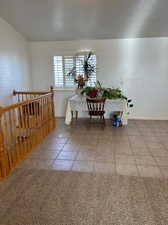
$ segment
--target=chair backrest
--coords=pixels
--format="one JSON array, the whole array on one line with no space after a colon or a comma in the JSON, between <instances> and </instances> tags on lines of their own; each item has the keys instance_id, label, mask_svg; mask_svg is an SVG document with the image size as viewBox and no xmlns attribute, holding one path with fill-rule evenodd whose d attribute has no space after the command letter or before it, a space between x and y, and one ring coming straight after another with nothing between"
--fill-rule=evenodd
<instances>
[{"instance_id":1,"label":"chair backrest","mask_svg":"<svg viewBox=\"0 0 168 225\"><path fill-rule=\"evenodd\" d=\"M104 111L104 107L106 99L104 98L93 98L95 99L91 98L87 98L87 104L89 113L90 112L94 115L100 115L98 114Z\"/></svg>"}]
</instances>

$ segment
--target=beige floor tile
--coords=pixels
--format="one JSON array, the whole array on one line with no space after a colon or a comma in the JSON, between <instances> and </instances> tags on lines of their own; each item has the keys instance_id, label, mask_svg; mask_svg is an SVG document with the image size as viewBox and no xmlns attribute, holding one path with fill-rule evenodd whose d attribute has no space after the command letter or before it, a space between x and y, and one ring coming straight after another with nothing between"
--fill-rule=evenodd
<instances>
[{"instance_id":1,"label":"beige floor tile","mask_svg":"<svg viewBox=\"0 0 168 225\"><path fill-rule=\"evenodd\" d=\"M74 171L89 172L93 172L93 162L89 161L76 161L73 163L72 170Z\"/></svg>"},{"instance_id":2,"label":"beige floor tile","mask_svg":"<svg viewBox=\"0 0 168 225\"><path fill-rule=\"evenodd\" d=\"M42 153L40 154L45 153L47 154L48 151L48 153L51 152L55 152L56 153L57 152L58 153L63 150L60 150L63 148L52 149L45 147L47 148L40 148L36 150L32 151L32 153L38 152L37 153L37 154L40 153L38 154Z\"/></svg>"},{"instance_id":3,"label":"beige floor tile","mask_svg":"<svg viewBox=\"0 0 168 225\"><path fill-rule=\"evenodd\" d=\"M97 152L95 156L95 160L98 161L110 162L114 162L115 160L115 155L113 151L112 152L106 151L103 152L102 150L101 152Z\"/></svg>"},{"instance_id":4,"label":"beige floor tile","mask_svg":"<svg viewBox=\"0 0 168 225\"><path fill-rule=\"evenodd\" d=\"M146 143L142 141L134 141L136 142L132 142L130 143L132 148L146 148Z\"/></svg>"},{"instance_id":5,"label":"beige floor tile","mask_svg":"<svg viewBox=\"0 0 168 225\"><path fill-rule=\"evenodd\" d=\"M29 159L25 160L19 167L22 168L33 169L31 168L40 169L49 169L49 168L52 164L54 161L55 160L50 160L46 159L48 160L38 159Z\"/></svg>"},{"instance_id":6,"label":"beige floor tile","mask_svg":"<svg viewBox=\"0 0 168 225\"><path fill-rule=\"evenodd\" d=\"M160 167L161 172L164 178L168 179L168 167Z\"/></svg>"},{"instance_id":7,"label":"beige floor tile","mask_svg":"<svg viewBox=\"0 0 168 225\"><path fill-rule=\"evenodd\" d=\"M125 143L129 144L129 140L128 136L124 135L125 136L112 136L111 138L111 142L124 143Z\"/></svg>"},{"instance_id":8,"label":"beige floor tile","mask_svg":"<svg viewBox=\"0 0 168 225\"><path fill-rule=\"evenodd\" d=\"M89 145L93 145L93 146L97 144L97 141L91 141L91 139L89 140L85 140L78 138L80 139L75 140L71 140L68 142L66 143L69 144L82 145L86 145L86 142L88 144L89 142Z\"/></svg>"},{"instance_id":9,"label":"beige floor tile","mask_svg":"<svg viewBox=\"0 0 168 225\"><path fill-rule=\"evenodd\" d=\"M110 163L100 162L95 162L94 165L94 170L95 172L106 173L116 174L116 168L114 163Z\"/></svg>"},{"instance_id":10,"label":"beige floor tile","mask_svg":"<svg viewBox=\"0 0 168 225\"><path fill-rule=\"evenodd\" d=\"M54 137L53 142L59 144L63 144L67 143L68 139L69 138L55 138Z\"/></svg>"},{"instance_id":11,"label":"beige floor tile","mask_svg":"<svg viewBox=\"0 0 168 225\"><path fill-rule=\"evenodd\" d=\"M95 152L97 149L97 147L92 145L87 144L85 145L80 145L78 149L80 152L86 152L84 151L89 152L87 151Z\"/></svg>"},{"instance_id":12,"label":"beige floor tile","mask_svg":"<svg viewBox=\"0 0 168 225\"><path fill-rule=\"evenodd\" d=\"M78 152L76 159L77 160L94 160L96 156L96 153L91 151L86 151L82 152Z\"/></svg>"},{"instance_id":13,"label":"beige floor tile","mask_svg":"<svg viewBox=\"0 0 168 225\"><path fill-rule=\"evenodd\" d=\"M69 160L55 160L53 164L52 164L50 168L54 170L71 170L73 163L73 161Z\"/></svg>"},{"instance_id":14,"label":"beige floor tile","mask_svg":"<svg viewBox=\"0 0 168 225\"><path fill-rule=\"evenodd\" d=\"M135 165L135 160L134 156L126 155L116 155L116 163L117 165L122 164L123 165L127 164L128 165Z\"/></svg>"},{"instance_id":15,"label":"beige floor tile","mask_svg":"<svg viewBox=\"0 0 168 225\"><path fill-rule=\"evenodd\" d=\"M155 149L161 148L159 149L164 149L164 147L161 143L151 142L146 142L147 145L149 149L154 149L157 148Z\"/></svg>"},{"instance_id":16,"label":"beige floor tile","mask_svg":"<svg viewBox=\"0 0 168 225\"><path fill-rule=\"evenodd\" d=\"M116 147L115 152L117 154L121 154L126 155L124 154L128 155L132 155L133 153L132 149L130 148L132 147L127 147L129 146L125 147Z\"/></svg>"},{"instance_id":17,"label":"beige floor tile","mask_svg":"<svg viewBox=\"0 0 168 225\"><path fill-rule=\"evenodd\" d=\"M168 151L164 149L156 148L152 148L154 149L150 149L151 154L155 156L162 156L160 157L165 156L166 157L167 156L168 158Z\"/></svg>"},{"instance_id":18,"label":"beige floor tile","mask_svg":"<svg viewBox=\"0 0 168 225\"><path fill-rule=\"evenodd\" d=\"M133 147L132 150L134 155L144 155L151 156L151 153L146 147L142 148Z\"/></svg>"},{"instance_id":19,"label":"beige floor tile","mask_svg":"<svg viewBox=\"0 0 168 225\"><path fill-rule=\"evenodd\" d=\"M118 175L133 176L138 176L138 171L136 165L131 165L117 164L116 167L117 173Z\"/></svg>"},{"instance_id":20,"label":"beige floor tile","mask_svg":"<svg viewBox=\"0 0 168 225\"><path fill-rule=\"evenodd\" d=\"M145 136L143 137L146 143L152 143L150 142L156 143L160 143L160 139L156 137L150 136Z\"/></svg>"},{"instance_id":21,"label":"beige floor tile","mask_svg":"<svg viewBox=\"0 0 168 225\"><path fill-rule=\"evenodd\" d=\"M74 151L70 152L71 151L67 152L60 152L58 156L57 155L57 159L71 160L75 160L77 153L78 152L72 152Z\"/></svg>"},{"instance_id":22,"label":"beige floor tile","mask_svg":"<svg viewBox=\"0 0 168 225\"><path fill-rule=\"evenodd\" d=\"M57 151L58 149L58 151L62 149L64 146L64 144L57 144L51 145L50 143L46 143L45 141L34 150L37 151L35 150L40 151L46 150L51 151Z\"/></svg>"},{"instance_id":23,"label":"beige floor tile","mask_svg":"<svg viewBox=\"0 0 168 225\"><path fill-rule=\"evenodd\" d=\"M140 136L142 134L140 132L130 131L126 134L128 134L128 136Z\"/></svg>"},{"instance_id":24,"label":"beige floor tile","mask_svg":"<svg viewBox=\"0 0 168 225\"><path fill-rule=\"evenodd\" d=\"M156 166L138 166L140 165L137 166L140 174L140 176L145 177L146 177L161 178L162 176L160 171L158 167Z\"/></svg>"},{"instance_id":25,"label":"beige floor tile","mask_svg":"<svg viewBox=\"0 0 168 225\"><path fill-rule=\"evenodd\" d=\"M135 156L135 160L137 165L149 165L147 166L151 165L156 166L156 162L154 158L151 156Z\"/></svg>"},{"instance_id":26,"label":"beige floor tile","mask_svg":"<svg viewBox=\"0 0 168 225\"><path fill-rule=\"evenodd\" d=\"M114 145L112 144L109 145L107 144L108 145L104 144L103 145L101 144L99 145L97 145L94 149L98 152L115 152L115 148L116 149Z\"/></svg>"},{"instance_id":27,"label":"beige floor tile","mask_svg":"<svg viewBox=\"0 0 168 225\"><path fill-rule=\"evenodd\" d=\"M130 143L141 142L142 143L143 142L144 144L145 140L143 136L129 136L129 139Z\"/></svg>"},{"instance_id":28,"label":"beige floor tile","mask_svg":"<svg viewBox=\"0 0 168 225\"><path fill-rule=\"evenodd\" d=\"M44 142L41 146L41 148L48 149L52 150L52 151L56 149L62 149L64 145L64 144L50 143Z\"/></svg>"},{"instance_id":29,"label":"beige floor tile","mask_svg":"<svg viewBox=\"0 0 168 225\"><path fill-rule=\"evenodd\" d=\"M168 157L159 157L155 156L155 159L158 165L161 166L168 166Z\"/></svg>"},{"instance_id":30,"label":"beige floor tile","mask_svg":"<svg viewBox=\"0 0 168 225\"><path fill-rule=\"evenodd\" d=\"M56 159L56 158L61 150L57 151L48 151L42 150L44 151L34 151L30 154L28 158L32 158L43 159Z\"/></svg>"},{"instance_id":31,"label":"beige floor tile","mask_svg":"<svg viewBox=\"0 0 168 225\"><path fill-rule=\"evenodd\" d=\"M116 149L123 148L130 148L130 146L131 148L130 143L121 143L119 142L114 145L114 146Z\"/></svg>"},{"instance_id":32,"label":"beige floor tile","mask_svg":"<svg viewBox=\"0 0 168 225\"><path fill-rule=\"evenodd\" d=\"M65 144L62 150L63 151L79 151L80 146L79 145L71 144Z\"/></svg>"}]
</instances>

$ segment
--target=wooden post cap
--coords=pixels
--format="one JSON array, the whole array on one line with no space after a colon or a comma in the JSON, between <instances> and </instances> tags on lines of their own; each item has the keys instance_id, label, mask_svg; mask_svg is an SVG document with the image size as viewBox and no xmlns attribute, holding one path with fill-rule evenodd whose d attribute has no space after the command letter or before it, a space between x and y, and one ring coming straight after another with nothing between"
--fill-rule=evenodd
<instances>
[{"instance_id":1,"label":"wooden post cap","mask_svg":"<svg viewBox=\"0 0 168 225\"><path fill-rule=\"evenodd\" d=\"M16 93L16 90L13 90L13 94L15 97Z\"/></svg>"},{"instance_id":2,"label":"wooden post cap","mask_svg":"<svg viewBox=\"0 0 168 225\"><path fill-rule=\"evenodd\" d=\"M2 115L3 111L3 107L0 106L0 117Z\"/></svg>"},{"instance_id":3,"label":"wooden post cap","mask_svg":"<svg viewBox=\"0 0 168 225\"><path fill-rule=\"evenodd\" d=\"M50 86L50 91L52 92L54 90L53 86Z\"/></svg>"}]
</instances>

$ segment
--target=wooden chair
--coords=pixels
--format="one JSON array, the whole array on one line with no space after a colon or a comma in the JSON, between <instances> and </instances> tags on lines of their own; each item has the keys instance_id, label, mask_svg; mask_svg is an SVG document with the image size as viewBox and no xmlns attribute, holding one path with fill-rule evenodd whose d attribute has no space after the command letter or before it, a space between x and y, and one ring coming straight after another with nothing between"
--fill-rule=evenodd
<instances>
[{"instance_id":1,"label":"wooden chair","mask_svg":"<svg viewBox=\"0 0 168 225\"><path fill-rule=\"evenodd\" d=\"M102 122L103 126L105 126L105 122L104 113L105 115L104 107L106 99L104 98L88 98L86 99L87 101L88 112L91 120L93 116L99 117Z\"/></svg>"}]
</instances>

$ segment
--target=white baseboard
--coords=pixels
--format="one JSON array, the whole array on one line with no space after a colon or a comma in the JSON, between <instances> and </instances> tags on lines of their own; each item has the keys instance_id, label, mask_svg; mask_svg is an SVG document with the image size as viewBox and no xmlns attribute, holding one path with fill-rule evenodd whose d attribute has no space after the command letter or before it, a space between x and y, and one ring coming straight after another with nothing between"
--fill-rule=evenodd
<instances>
[{"instance_id":1,"label":"white baseboard","mask_svg":"<svg viewBox=\"0 0 168 225\"><path fill-rule=\"evenodd\" d=\"M135 116L131 117L133 116L128 116L128 119L137 120L168 120L168 117L137 117ZM59 116L61 115L57 116L57 115L54 117L59 118L61 119L62 117L62 119L66 117L64 116ZM84 116L80 115L79 118L87 118L87 116ZM109 119L109 117L107 118L106 116L106 119Z\"/></svg>"},{"instance_id":2,"label":"white baseboard","mask_svg":"<svg viewBox=\"0 0 168 225\"><path fill-rule=\"evenodd\" d=\"M130 115L129 119L133 119L134 121L134 119L137 120L168 120L168 117L131 117Z\"/></svg>"}]
</instances>

